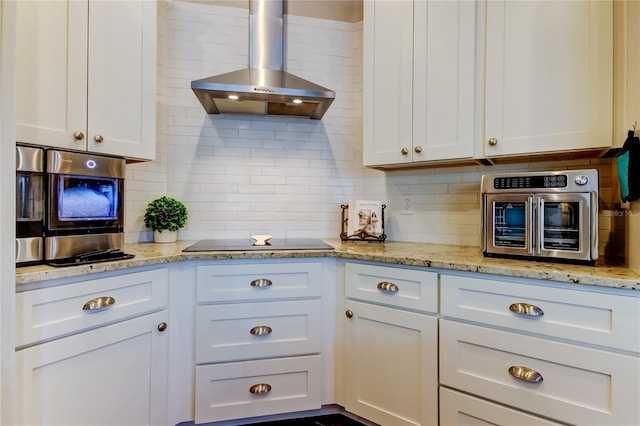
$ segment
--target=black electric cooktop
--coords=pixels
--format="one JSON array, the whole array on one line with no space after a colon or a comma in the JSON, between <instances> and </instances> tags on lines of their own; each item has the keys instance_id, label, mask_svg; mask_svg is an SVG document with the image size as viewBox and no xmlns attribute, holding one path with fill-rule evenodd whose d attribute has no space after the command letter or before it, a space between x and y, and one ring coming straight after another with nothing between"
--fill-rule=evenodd
<instances>
[{"instance_id":1,"label":"black electric cooktop","mask_svg":"<svg viewBox=\"0 0 640 426\"><path fill-rule=\"evenodd\" d=\"M254 245L255 240L249 238L247 239L213 239L201 240L184 249L183 252L229 251L253 251L292 250L318 250L316 249L331 250L335 248L319 239L269 239L265 245Z\"/></svg>"}]
</instances>

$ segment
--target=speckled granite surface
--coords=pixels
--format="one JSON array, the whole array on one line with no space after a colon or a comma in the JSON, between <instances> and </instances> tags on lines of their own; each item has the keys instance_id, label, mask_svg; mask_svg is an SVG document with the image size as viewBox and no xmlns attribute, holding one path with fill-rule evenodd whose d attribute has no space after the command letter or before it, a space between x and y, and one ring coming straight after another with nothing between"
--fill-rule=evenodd
<instances>
[{"instance_id":1,"label":"speckled granite surface","mask_svg":"<svg viewBox=\"0 0 640 426\"><path fill-rule=\"evenodd\" d=\"M194 243L194 241L182 241L166 244L140 243L125 245L124 252L136 255L133 259L69 267L58 268L42 265L16 268L16 286L46 280L58 279L179 261L198 260L291 258L326 257L361 260L444 269L448 270L477 272L507 276L537 279L624 289L640 290L640 274L624 267L603 265L587 266L520 260L485 258L480 249L476 247L400 242L371 243L367 242L353 242L343 243L338 239L324 240L333 246L335 250L218 252L181 253L183 249Z\"/></svg>"}]
</instances>

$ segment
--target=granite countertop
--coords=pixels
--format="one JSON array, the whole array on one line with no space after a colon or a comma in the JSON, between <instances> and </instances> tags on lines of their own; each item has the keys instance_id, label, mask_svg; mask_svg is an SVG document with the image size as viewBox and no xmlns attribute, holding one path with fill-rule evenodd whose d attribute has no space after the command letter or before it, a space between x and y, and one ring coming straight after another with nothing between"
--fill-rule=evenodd
<instances>
[{"instance_id":1,"label":"granite countertop","mask_svg":"<svg viewBox=\"0 0 640 426\"><path fill-rule=\"evenodd\" d=\"M181 251L196 241L181 241L163 244L145 243L126 244L123 251L136 256L132 259L59 268L43 265L16 268L16 286L47 280L52 280L103 272L114 271L173 262L197 260L270 259L326 257L360 260L443 269L448 270L477 272L515 277L547 280L571 283L623 289L640 290L640 274L622 266L613 266L598 264L590 266L523 260L516 260L484 257L481 251L478 247L405 242L351 242L343 243L338 239L325 239L327 243L333 246L335 250L269 251L205 252L185 253Z\"/></svg>"}]
</instances>

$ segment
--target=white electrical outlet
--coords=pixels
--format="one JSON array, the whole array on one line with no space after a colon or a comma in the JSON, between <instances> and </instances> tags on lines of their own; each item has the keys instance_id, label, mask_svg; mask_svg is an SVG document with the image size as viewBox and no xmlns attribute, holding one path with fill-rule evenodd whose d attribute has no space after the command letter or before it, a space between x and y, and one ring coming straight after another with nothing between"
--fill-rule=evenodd
<instances>
[{"instance_id":1,"label":"white electrical outlet","mask_svg":"<svg viewBox=\"0 0 640 426\"><path fill-rule=\"evenodd\" d=\"M412 215L414 214L413 209L413 201L411 197L408 196L404 196L402 200L403 204L402 207L402 211L401 209L400 214L405 215Z\"/></svg>"}]
</instances>

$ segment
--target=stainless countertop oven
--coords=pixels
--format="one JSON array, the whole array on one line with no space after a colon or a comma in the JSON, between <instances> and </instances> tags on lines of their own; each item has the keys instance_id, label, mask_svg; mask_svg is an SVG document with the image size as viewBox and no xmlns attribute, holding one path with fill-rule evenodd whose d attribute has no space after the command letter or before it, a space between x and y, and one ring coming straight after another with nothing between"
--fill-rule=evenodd
<instances>
[{"instance_id":1,"label":"stainless countertop oven","mask_svg":"<svg viewBox=\"0 0 640 426\"><path fill-rule=\"evenodd\" d=\"M497 256L527 258L533 258L591 264L598 259L598 212L599 178L597 169L581 170L492 174L482 176L481 186L482 202L483 252L485 256Z\"/></svg>"}]
</instances>

